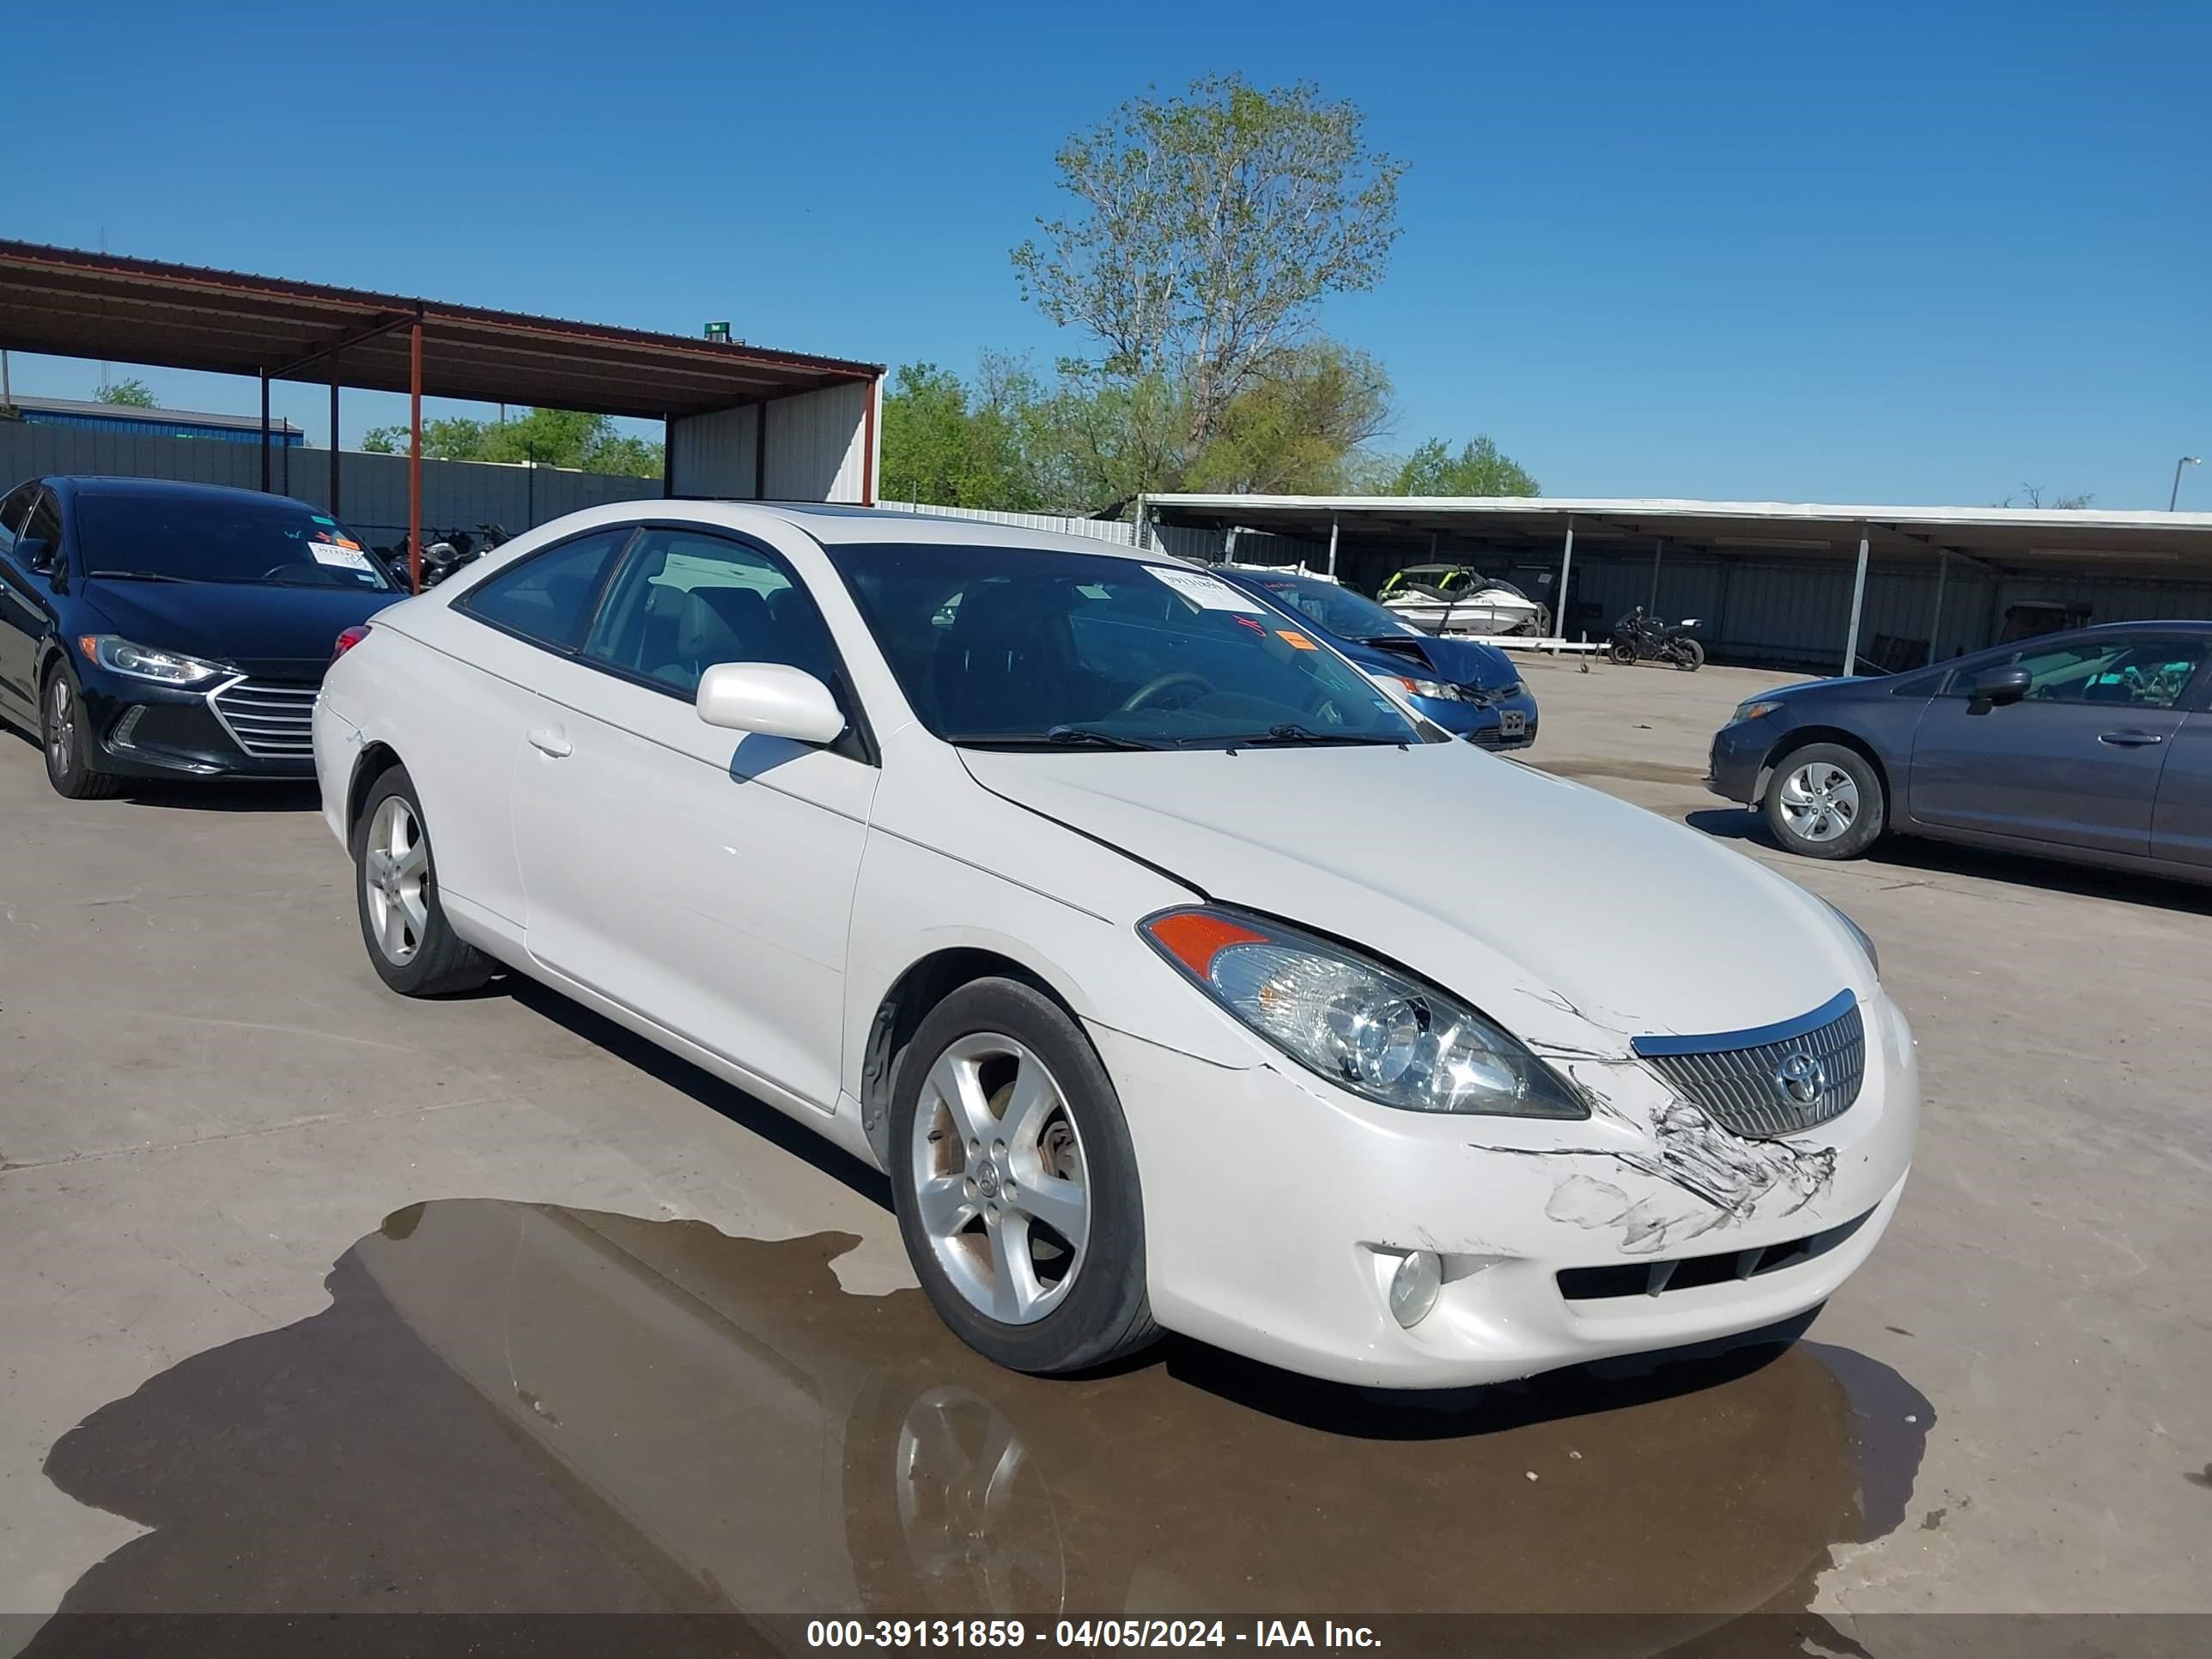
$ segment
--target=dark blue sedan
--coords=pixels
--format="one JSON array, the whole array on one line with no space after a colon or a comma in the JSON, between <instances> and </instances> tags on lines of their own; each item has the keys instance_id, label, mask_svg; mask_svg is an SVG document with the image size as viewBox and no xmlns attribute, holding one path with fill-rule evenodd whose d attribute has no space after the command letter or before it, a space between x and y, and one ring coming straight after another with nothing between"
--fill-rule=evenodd
<instances>
[{"instance_id":1,"label":"dark blue sedan","mask_svg":"<svg viewBox=\"0 0 2212 1659\"><path fill-rule=\"evenodd\" d=\"M333 518L300 501L238 489L138 479L58 477L28 481L0 499L0 717L38 735L54 789L75 799L112 794L125 778L313 777L309 717L339 635L404 596L391 577Z\"/></svg>"},{"instance_id":2,"label":"dark blue sedan","mask_svg":"<svg viewBox=\"0 0 2212 1659\"><path fill-rule=\"evenodd\" d=\"M1717 795L1761 808L1778 842L1791 852L1828 860L1857 855L1890 830L2212 883L2212 622L2148 622L2104 625L1998 646L1935 667L1887 677L1818 681L1778 688L1745 701L1713 739L1707 786Z\"/></svg>"},{"instance_id":3,"label":"dark blue sedan","mask_svg":"<svg viewBox=\"0 0 2212 1659\"><path fill-rule=\"evenodd\" d=\"M1298 619L1375 679L1388 679L1428 720L1489 750L1516 750L1534 743L1538 722L1536 704L1513 663L1500 649L1470 639L1431 635L1413 628L1378 603L1331 581L1292 572L1255 567L1215 566L1212 574Z\"/></svg>"}]
</instances>

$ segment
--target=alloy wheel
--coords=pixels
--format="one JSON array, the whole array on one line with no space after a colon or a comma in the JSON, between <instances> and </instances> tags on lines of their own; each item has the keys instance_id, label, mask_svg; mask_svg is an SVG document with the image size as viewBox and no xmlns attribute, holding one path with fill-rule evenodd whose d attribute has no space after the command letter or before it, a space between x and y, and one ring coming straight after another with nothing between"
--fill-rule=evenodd
<instances>
[{"instance_id":1,"label":"alloy wheel","mask_svg":"<svg viewBox=\"0 0 2212 1659\"><path fill-rule=\"evenodd\" d=\"M1858 786L1847 771L1831 763L1820 762L1802 765L1785 777L1778 797L1785 819L1792 831L1808 842L1824 842L1837 839L1849 831L1858 817L1861 804Z\"/></svg>"},{"instance_id":2,"label":"alloy wheel","mask_svg":"<svg viewBox=\"0 0 2212 1659\"><path fill-rule=\"evenodd\" d=\"M427 843L410 802L395 794L381 801L372 819L362 856L362 874L373 935L380 952L393 966L404 966L422 947L428 930L428 855Z\"/></svg>"},{"instance_id":3,"label":"alloy wheel","mask_svg":"<svg viewBox=\"0 0 2212 1659\"><path fill-rule=\"evenodd\" d=\"M52 678L47 700L46 746L50 765L56 778L67 778L73 763L76 742L76 702L69 679L65 673L57 672Z\"/></svg>"},{"instance_id":4,"label":"alloy wheel","mask_svg":"<svg viewBox=\"0 0 2212 1659\"><path fill-rule=\"evenodd\" d=\"M924 1080L914 1121L911 1167L918 1215L936 1261L956 1289L979 1312L1004 1324L1028 1324L1041 1320L1063 1303L1081 1269L1091 1231L1091 1194L1081 1138L1063 1091L1039 1057L1014 1037L994 1031L962 1036L942 1053Z\"/></svg>"}]
</instances>

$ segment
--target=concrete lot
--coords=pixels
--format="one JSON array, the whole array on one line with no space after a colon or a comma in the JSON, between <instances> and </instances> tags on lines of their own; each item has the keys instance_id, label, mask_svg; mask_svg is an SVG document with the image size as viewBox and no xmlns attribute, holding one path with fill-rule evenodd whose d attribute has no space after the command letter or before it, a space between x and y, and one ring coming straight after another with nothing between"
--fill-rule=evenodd
<instances>
[{"instance_id":1,"label":"concrete lot","mask_svg":"<svg viewBox=\"0 0 2212 1659\"><path fill-rule=\"evenodd\" d=\"M989 1373L927 1319L874 1179L732 1091L532 988L408 1006L377 985L356 934L347 866L303 793L173 793L79 805L51 796L28 744L0 736L0 1612L156 1607L765 1606L976 1613L1060 1595L1082 1611L1274 1607L1325 1586L1338 1605L1899 1611L2212 1610L2212 1142L2202 1078L2212 1012L2212 895L1911 843L1840 867L1786 859L1698 786L1707 736L1735 701L1779 676L1530 664L1544 733L1534 761L1705 831L1844 906L1871 932L1921 1041L1928 1114L1917 1175L1892 1236L1796 1349L1759 1366L1738 1356L1636 1381L1568 1376L1441 1412L1311 1389L1181 1346L1122 1376L1057 1386ZM1346 1539L1468 1525L1515 1540L1497 1571L1397 1578ZM929 1468L952 1468L918 1511L869 1471ZM1219 1518L1268 1516L1266 1559L1239 1557ZM1510 872L1517 853L1436 839L1429 854Z\"/></svg>"}]
</instances>

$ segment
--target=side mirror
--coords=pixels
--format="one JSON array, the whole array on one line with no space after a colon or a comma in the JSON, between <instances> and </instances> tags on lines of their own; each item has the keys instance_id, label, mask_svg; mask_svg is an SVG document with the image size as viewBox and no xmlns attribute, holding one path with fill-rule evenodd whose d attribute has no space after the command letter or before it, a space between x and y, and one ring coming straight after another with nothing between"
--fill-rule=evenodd
<instances>
[{"instance_id":1,"label":"side mirror","mask_svg":"<svg viewBox=\"0 0 2212 1659\"><path fill-rule=\"evenodd\" d=\"M708 668L700 681L695 702L699 717L708 725L818 745L836 741L848 724L828 686L804 671L784 665L768 663L724 663Z\"/></svg>"},{"instance_id":2,"label":"side mirror","mask_svg":"<svg viewBox=\"0 0 2212 1659\"><path fill-rule=\"evenodd\" d=\"M2032 676L2027 669L2014 665L1993 669L1976 678L1969 688L1971 699L1969 712L1985 712L1991 708L2017 703L2026 696L2032 684Z\"/></svg>"},{"instance_id":3,"label":"side mirror","mask_svg":"<svg viewBox=\"0 0 2212 1659\"><path fill-rule=\"evenodd\" d=\"M18 539L15 545L15 551L17 557L27 568L35 572L46 573L51 571L54 559L54 546L47 538L26 537Z\"/></svg>"}]
</instances>

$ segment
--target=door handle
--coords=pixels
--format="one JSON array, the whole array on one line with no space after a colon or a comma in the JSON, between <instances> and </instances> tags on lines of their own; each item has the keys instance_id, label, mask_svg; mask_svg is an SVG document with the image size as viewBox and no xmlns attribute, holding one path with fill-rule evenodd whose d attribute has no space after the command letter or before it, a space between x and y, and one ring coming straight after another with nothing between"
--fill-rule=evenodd
<instances>
[{"instance_id":1,"label":"door handle","mask_svg":"<svg viewBox=\"0 0 2212 1659\"><path fill-rule=\"evenodd\" d=\"M2163 741L2162 736L2139 731L2123 730L2101 733L2098 740L2101 743L2112 746L2130 747L2156 745Z\"/></svg>"},{"instance_id":2,"label":"door handle","mask_svg":"<svg viewBox=\"0 0 2212 1659\"><path fill-rule=\"evenodd\" d=\"M532 746L548 757L557 758L568 757L573 753L573 746L559 727L544 727L532 730L527 734L527 741Z\"/></svg>"}]
</instances>

